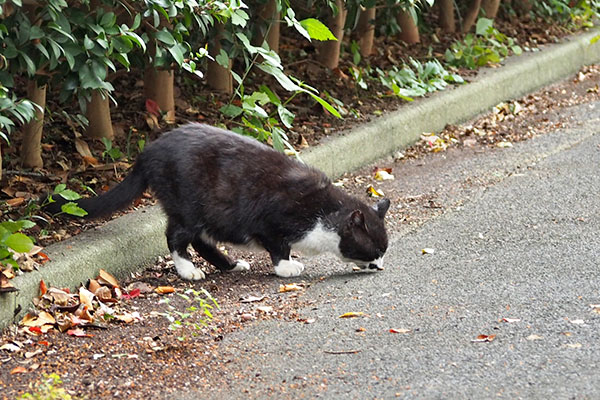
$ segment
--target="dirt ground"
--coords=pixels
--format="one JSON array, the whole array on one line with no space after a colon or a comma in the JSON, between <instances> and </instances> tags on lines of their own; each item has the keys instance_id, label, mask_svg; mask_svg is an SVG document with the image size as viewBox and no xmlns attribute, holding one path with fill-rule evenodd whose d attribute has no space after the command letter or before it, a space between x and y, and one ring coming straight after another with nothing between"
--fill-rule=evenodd
<instances>
[{"instance_id":1,"label":"dirt ground","mask_svg":"<svg viewBox=\"0 0 600 400\"><path fill-rule=\"evenodd\" d=\"M211 376L229 361L218 344L225 336L254 320L276 318L307 323L296 311L299 307L309 305L311 300L305 293L313 282L296 279L288 281L275 277L266 254L230 251L235 256L241 256L252 263L252 272L240 274L223 274L217 272L201 260L195 259L209 273L206 281L191 284L178 279L169 260L159 260L156 265L119 284L127 294L144 282L151 290L128 299L122 298L114 307L124 313L138 313L132 322L108 322L85 328L85 337L78 337L52 330L45 335L17 326L6 330L0 340L0 346L12 344L0 350L0 398L12 399L25 392L32 391L45 374L56 373L62 378L65 390L74 397L95 399L167 397L171 389L209 385ZM567 127L569 122L557 120L555 110L599 100L600 66L583 68L575 77L511 102L497 106L492 112L461 126L451 126L435 136L424 136L422 141L392 158L386 159L340 179L336 183L363 200L375 202L377 198L369 197L367 191L370 186L384 193L394 204L386 218L389 231L397 231L406 226L421 224L444 211L446 206L437 201L436 188L425 189L419 196L408 196L390 190L391 184L374 180L374 167L386 168L393 174L410 174L411 169L425 166L439 157L453 156L458 158L463 151L494 151L547 132L558 127ZM169 321L164 315L171 305L176 311L185 312L192 303L179 295L190 289L200 290L202 286L216 299L219 306L212 309L212 321L198 312L191 312L189 318L175 317L185 323L206 320L207 326L186 326L173 331L169 329ZM175 294L158 294L153 290L160 286L174 288ZM280 285L294 282L298 291L280 292ZM192 376L188 372L192 367L195 372Z\"/></svg>"}]
</instances>

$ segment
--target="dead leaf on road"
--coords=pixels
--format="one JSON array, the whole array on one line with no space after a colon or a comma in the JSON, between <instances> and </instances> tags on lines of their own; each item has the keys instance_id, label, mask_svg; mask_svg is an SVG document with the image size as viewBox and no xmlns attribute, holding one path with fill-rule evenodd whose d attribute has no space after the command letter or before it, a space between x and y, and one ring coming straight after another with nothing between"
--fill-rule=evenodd
<instances>
[{"instance_id":1,"label":"dead leaf on road","mask_svg":"<svg viewBox=\"0 0 600 400\"><path fill-rule=\"evenodd\" d=\"M486 335L482 334L482 335L477 336L477 338L472 340L474 342L492 342L496 337L496 335L495 334L491 335Z\"/></svg>"},{"instance_id":2,"label":"dead leaf on road","mask_svg":"<svg viewBox=\"0 0 600 400\"><path fill-rule=\"evenodd\" d=\"M363 312L348 312L339 316L338 318L350 318L363 317L367 315Z\"/></svg>"},{"instance_id":3,"label":"dead leaf on road","mask_svg":"<svg viewBox=\"0 0 600 400\"><path fill-rule=\"evenodd\" d=\"M538 340L542 340L543 338L543 337L538 335L532 334L527 337L527 340L532 341Z\"/></svg>"},{"instance_id":4,"label":"dead leaf on road","mask_svg":"<svg viewBox=\"0 0 600 400\"><path fill-rule=\"evenodd\" d=\"M14 368L10 371L11 376L12 375L22 373L26 373L27 371L28 370L24 367L22 366L18 366Z\"/></svg>"},{"instance_id":5,"label":"dead leaf on road","mask_svg":"<svg viewBox=\"0 0 600 400\"><path fill-rule=\"evenodd\" d=\"M266 296L264 295L258 296L248 295L250 296L245 297L240 300L241 303L247 303L258 302L262 301Z\"/></svg>"},{"instance_id":6,"label":"dead leaf on road","mask_svg":"<svg viewBox=\"0 0 600 400\"><path fill-rule=\"evenodd\" d=\"M100 269L99 274L97 278L98 282L102 285L106 285L114 287L118 287L120 286L116 278L106 271L102 269Z\"/></svg>"},{"instance_id":7,"label":"dead leaf on road","mask_svg":"<svg viewBox=\"0 0 600 400\"><path fill-rule=\"evenodd\" d=\"M404 334L409 333L412 331L409 329L405 329L403 328L399 329L395 328L391 328L389 331L391 333L397 333Z\"/></svg>"},{"instance_id":8,"label":"dead leaf on road","mask_svg":"<svg viewBox=\"0 0 600 400\"><path fill-rule=\"evenodd\" d=\"M501 322L512 323L518 322L521 320L518 318L503 318L502 317Z\"/></svg>"},{"instance_id":9,"label":"dead leaf on road","mask_svg":"<svg viewBox=\"0 0 600 400\"><path fill-rule=\"evenodd\" d=\"M282 293L294 291L298 291L303 290L303 287L295 283L291 283L289 284L284 284L280 285L279 290L280 293Z\"/></svg>"},{"instance_id":10,"label":"dead leaf on road","mask_svg":"<svg viewBox=\"0 0 600 400\"><path fill-rule=\"evenodd\" d=\"M71 336L82 337L93 337L93 335L86 333L83 329L79 328L75 328L77 329L71 329L67 331L67 334Z\"/></svg>"},{"instance_id":11,"label":"dead leaf on road","mask_svg":"<svg viewBox=\"0 0 600 400\"><path fill-rule=\"evenodd\" d=\"M155 289L155 291L156 293L161 294L167 294L175 292L175 288L170 286L160 286Z\"/></svg>"}]
</instances>

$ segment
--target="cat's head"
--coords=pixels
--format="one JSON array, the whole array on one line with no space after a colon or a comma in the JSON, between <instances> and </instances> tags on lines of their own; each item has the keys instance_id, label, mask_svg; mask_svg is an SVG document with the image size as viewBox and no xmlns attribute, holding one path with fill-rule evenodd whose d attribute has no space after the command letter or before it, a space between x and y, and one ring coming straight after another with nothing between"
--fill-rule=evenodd
<instances>
[{"instance_id":1,"label":"cat's head","mask_svg":"<svg viewBox=\"0 0 600 400\"><path fill-rule=\"evenodd\" d=\"M338 231L340 236L339 250L344 261L353 263L362 268L379 269L383 269L383 258L388 246L388 239L384 224L384 217L389 208L390 204L389 199L383 199L372 207L363 204L346 215L342 223L341 229Z\"/></svg>"}]
</instances>

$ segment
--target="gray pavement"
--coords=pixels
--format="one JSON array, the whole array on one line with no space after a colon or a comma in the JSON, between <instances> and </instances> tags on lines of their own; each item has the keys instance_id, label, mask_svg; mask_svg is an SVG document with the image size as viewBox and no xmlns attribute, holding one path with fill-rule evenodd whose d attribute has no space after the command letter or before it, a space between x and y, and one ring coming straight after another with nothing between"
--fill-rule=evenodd
<instances>
[{"instance_id":1,"label":"gray pavement","mask_svg":"<svg viewBox=\"0 0 600 400\"><path fill-rule=\"evenodd\" d=\"M299 314L316 322L278 321L259 322L227 337L221 345L222 358L230 360L219 373L223 378L201 392L186 390L177 398L257 398L400 398L457 399L505 398L600 399L600 310L590 305L600 305L600 236L597 231L600 224L600 102L567 109L563 118L577 118L576 126L517 144L513 148L477 154L426 168L431 171L407 179L425 179L419 185L443 185L443 171L462 171L469 177L478 176L487 183L469 191L456 191L453 210L415 229L404 231L393 239L386 260L386 270L379 273L344 273L348 268L327 257L307 262L309 278L315 281L304 295L313 302ZM350 311L367 313L367 317L341 320L338 316ZM473 342L480 335L496 335L492 342ZM389 333L391 329L409 329L410 333ZM421 254L424 247L436 249L434 254ZM478 171L467 170L468 165L477 165ZM407 182L396 180L406 190ZM503 317L517 321L502 322Z\"/></svg>"},{"instance_id":2,"label":"gray pavement","mask_svg":"<svg viewBox=\"0 0 600 400\"><path fill-rule=\"evenodd\" d=\"M598 31L569 38L563 43L545 47L542 51L508 59L504 67L486 69L474 82L435 94L369 123L331 139L302 155L308 164L318 167L334 178L415 142L423 132L437 132L447 124L455 124L468 119L504 100L517 97L523 94L566 77L576 72L582 65L600 62L600 41L593 44L589 41ZM164 220L158 208L138 211L113 221L96 230L79 235L74 239L44 249L51 259L40 271L25 274L14 279L13 283L21 292L0 295L0 329L19 320L31 306L31 300L38 292L40 278L50 285L72 288L96 275L101 267L121 279L142 266L153 263L157 256L167 253L164 235Z\"/></svg>"}]
</instances>

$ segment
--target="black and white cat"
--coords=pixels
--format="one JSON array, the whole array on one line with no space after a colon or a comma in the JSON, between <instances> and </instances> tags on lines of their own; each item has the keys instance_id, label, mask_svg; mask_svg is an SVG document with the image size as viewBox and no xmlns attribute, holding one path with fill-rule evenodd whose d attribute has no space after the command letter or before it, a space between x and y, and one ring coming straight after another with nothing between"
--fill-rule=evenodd
<instances>
[{"instance_id":1,"label":"black and white cat","mask_svg":"<svg viewBox=\"0 0 600 400\"><path fill-rule=\"evenodd\" d=\"M249 271L250 265L244 260L234 261L217 249L216 243L221 242L264 249L270 254L276 274L283 277L299 276L304 268L303 264L290 258L291 249L310 255L331 251L344 261L354 263L362 268L383 269L383 258L389 244L384 225L384 217L389 207L389 200L382 200L372 207L348 195L333 185L323 173L286 156L252 139L217 128L200 124L188 124L163 135L147 147L137 160L129 175L116 187L97 197L78 200L78 205L88 212L87 218L93 218L112 213L127 206L140 196L146 188L150 188L160 202L168 218L166 234L168 246L178 273L183 279L196 280L205 278L205 274L191 262L187 250L189 244L206 260L223 271ZM55 211L62 201L50 205Z\"/></svg>"}]
</instances>

